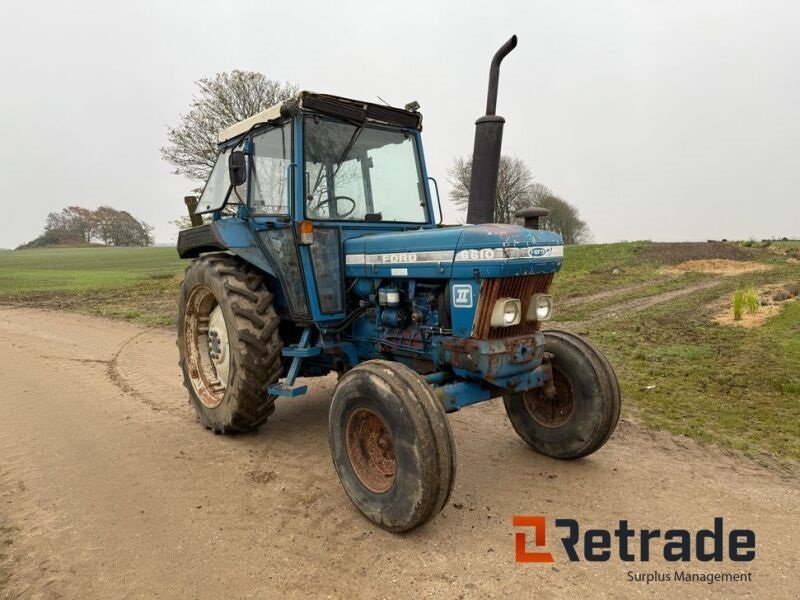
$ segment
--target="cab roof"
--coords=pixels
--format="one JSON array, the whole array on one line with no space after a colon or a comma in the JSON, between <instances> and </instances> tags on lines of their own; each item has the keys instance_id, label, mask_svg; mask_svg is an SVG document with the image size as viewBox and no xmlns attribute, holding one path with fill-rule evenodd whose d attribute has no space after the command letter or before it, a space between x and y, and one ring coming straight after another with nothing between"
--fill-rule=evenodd
<instances>
[{"instance_id":1,"label":"cab roof","mask_svg":"<svg viewBox=\"0 0 800 600\"><path fill-rule=\"evenodd\" d=\"M221 131L218 136L218 143L222 144L244 134L257 127L278 119L291 116L300 111L328 115L358 123L371 122L415 129L421 129L422 115L418 112L389 106L324 94L319 94L307 91L301 91L287 100L270 107Z\"/></svg>"}]
</instances>

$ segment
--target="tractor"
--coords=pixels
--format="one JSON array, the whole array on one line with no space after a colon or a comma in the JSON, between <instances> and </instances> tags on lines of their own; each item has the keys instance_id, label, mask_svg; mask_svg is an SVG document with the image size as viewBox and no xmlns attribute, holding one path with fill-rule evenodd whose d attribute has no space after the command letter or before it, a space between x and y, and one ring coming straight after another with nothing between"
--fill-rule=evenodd
<instances>
[{"instance_id":1,"label":"tractor","mask_svg":"<svg viewBox=\"0 0 800 600\"><path fill-rule=\"evenodd\" d=\"M567 331L541 328L554 309L549 287L563 260L564 245L558 233L538 228L543 209L521 211L526 226L492 223L504 119L496 114L500 62L517 44L515 35L498 50L491 63L486 114L477 120L466 226L442 225L438 188L427 172L421 140L422 118L416 101L402 108L305 91L220 132L217 161L201 194L190 211L197 225L181 232L176 247L181 258L190 259L179 294L177 338L184 383L201 425L222 435L259 429L273 413L276 399L303 396L308 386L297 381L336 373L339 378L330 404L328 429L333 465L348 497L367 519L391 532L408 531L429 521L443 509L453 489L456 467L453 434L446 414L501 396L512 428L533 450L550 457L573 460L596 452L614 431L620 413L620 393L615 373L606 358L589 342Z\"/></svg>"}]
</instances>

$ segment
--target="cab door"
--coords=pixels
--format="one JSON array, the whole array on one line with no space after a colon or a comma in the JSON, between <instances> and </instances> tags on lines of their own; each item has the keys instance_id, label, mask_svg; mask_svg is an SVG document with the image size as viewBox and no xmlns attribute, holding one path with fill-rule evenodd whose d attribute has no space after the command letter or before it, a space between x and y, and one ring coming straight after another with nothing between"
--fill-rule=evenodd
<instances>
[{"instance_id":1,"label":"cab door","mask_svg":"<svg viewBox=\"0 0 800 600\"><path fill-rule=\"evenodd\" d=\"M341 320L346 314L344 283L343 243L340 226L331 222L322 222L313 219L313 242L309 244L298 243L297 248L300 260L298 274L307 294L308 305L311 318L316 322L327 322ZM299 226L308 218L305 214L305 195L310 186L307 172L304 166L304 151L302 143L296 143L294 149L294 160L289 166L293 183L293 197L292 216L293 230L297 240L301 241ZM294 122L294 140L303 140L303 116L297 116Z\"/></svg>"},{"instance_id":2,"label":"cab door","mask_svg":"<svg viewBox=\"0 0 800 600\"><path fill-rule=\"evenodd\" d=\"M310 300L311 295L306 284L305 271L299 249L297 232L291 213L296 185L292 175L295 170L292 120L288 120L282 124L253 134L248 143L250 159L250 169L247 198L250 227L258 239L266 256L281 284L281 290L292 318L298 321L307 321L314 318L315 308Z\"/></svg>"}]
</instances>

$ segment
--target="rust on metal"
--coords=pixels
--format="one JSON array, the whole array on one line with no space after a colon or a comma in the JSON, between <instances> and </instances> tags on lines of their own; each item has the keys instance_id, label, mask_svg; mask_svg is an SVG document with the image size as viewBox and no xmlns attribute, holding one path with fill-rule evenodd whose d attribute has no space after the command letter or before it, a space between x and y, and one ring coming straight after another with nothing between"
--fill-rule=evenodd
<instances>
[{"instance_id":1,"label":"rust on metal","mask_svg":"<svg viewBox=\"0 0 800 600\"><path fill-rule=\"evenodd\" d=\"M535 421L546 428L558 428L567 424L571 418L575 410L574 391L567 378L557 369L552 369L553 375L545 386L533 389L523 393L523 400L526 410ZM547 393L551 381L554 393Z\"/></svg>"},{"instance_id":2,"label":"rust on metal","mask_svg":"<svg viewBox=\"0 0 800 600\"><path fill-rule=\"evenodd\" d=\"M218 407L224 397L226 382L220 381L213 358L213 353L209 339L209 325L211 318L211 314L217 305L216 299L210 289L204 286L197 286L192 291L187 301L184 325L184 339L186 359L190 382L198 398L204 406L212 409Z\"/></svg>"},{"instance_id":3,"label":"rust on metal","mask_svg":"<svg viewBox=\"0 0 800 600\"><path fill-rule=\"evenodd\" d=\"M542 361L541 368L543 371L545 383L542 389L545 399L552 400L556 397L557 393L553 378L552 357L554 356L550 353L545 353Z\"/></svg>"},{"instance_id":4,"label":"rust on metal","mask_svg":"<svg viewBox=\"0 0 800 600\"><path fill-rule=\"evenodd\" d=\"M393 441L390 431L381 417L369 409L362 407L356 409L349 415L345 429L345 446L349 461L357 477L366 488L375 493L384 493L390 489L395 481L397 468Z\"/></svg>"},{"instance_id":5,"label":"rust on metal","mask_svg":"<svg viewBox=\"0 0 800 600\"><path fill-rule=\"evenodd\" d=\"M532 294L547 293L555 273L547 273L483 280L481 287L473 335L477 339L503 339L533 333L538 330L538 321L529 321L525 319ZM518 325L507 327L491 327L491 314L496 301L501 298L518 298L521 303L522 318Z\"/></svg>"},{"instance_id":6,"label":"rust on metal","mask_svg":"<svg viewBox=\"0 0 800 600\"><path fill-rule=\"evenodd\" d=\"M534 335L525 335L503 340L480 340L472 338L460 338L454 337L441 340L441 348L449 359L449 366L470 371L483 371L483 375L486 381L492 382L499 377L502 371L508 372L508 365L513 366L513 371L520 372L531 368L529 364L536 359L538 346ZM480 365L483 356L486 360L485 371Z\"/></svg>"}]
</instances>

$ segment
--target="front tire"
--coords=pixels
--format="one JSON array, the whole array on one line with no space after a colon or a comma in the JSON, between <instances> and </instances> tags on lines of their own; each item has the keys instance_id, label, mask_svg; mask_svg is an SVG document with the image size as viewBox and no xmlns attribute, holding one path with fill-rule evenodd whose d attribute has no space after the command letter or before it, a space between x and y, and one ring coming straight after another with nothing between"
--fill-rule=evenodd
<instances>
[{"instance_id":1,"label":"front tire","mask_svg":"<svg viewBox=\"0 0 800 600\"><path fill-rule=\"evenodd\" d=\"M358 509L368 520L391 532L404 532L422 525L439 513L449 499L455 476L455 448L451 430L444 409L422 377L402 364L372 359L351 370L342 377L335 391L329 414L329 438L333 462L346 493Z\"/></svg>"},{"instance_id":2,"label":"front tire","mask_svg":"<svg viewBox=\"0 0 800 600\"><path fill-rule=\"evenodd\" d=\"M511 424L520 437L539 453L558 459L576 459L592 454L605 444L615 429L619 418L621 403L618 381L611 365L602 353L590 343L577 335L561 330L545 331L545 352L551 355L555 396L547 399L543 388L537 388L524 393L504 396L504 403Z\"/></svg>"},{"instance_id":3,"label":"front tire","mask_svg":"<svg viewBox=\"0 0 800 600\"><path fill-rule=\"evenodd\" d=\"M180 291L178 310L178 347L184 383L201 424L217 433L237 433L255 430L266 421L274 410L274 398L267 394L267 387L277 381L282 372L281 357L282 343L278 333L279 319L272 305L272 295L266 288L264 276L254 268L227 254L206 254L192 261L186 271Z\"/></svg>"}]
</instances>

